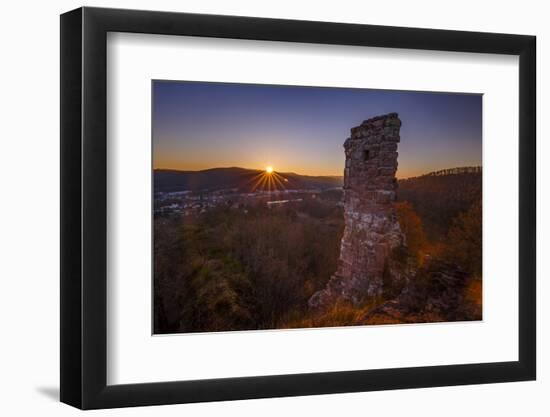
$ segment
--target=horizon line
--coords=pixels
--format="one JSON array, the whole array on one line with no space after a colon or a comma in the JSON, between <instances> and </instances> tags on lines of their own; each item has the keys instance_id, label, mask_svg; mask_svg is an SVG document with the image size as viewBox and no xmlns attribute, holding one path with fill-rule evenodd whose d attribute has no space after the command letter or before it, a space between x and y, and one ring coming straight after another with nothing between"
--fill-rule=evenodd
<instances>
[{"instance_id":1,"label":"horizon line","mask_svg":"<svg viewBox=\"0 0 550 417\"><path fill-rule=\"evenodd\" d=\"M248 168L237 166L222 166L220 167L214 167L195 170L172 168L153 168L153 171L165 171L188 172L201 172L219 169L239 169L253 171L265 172L265 169L253 168ZM464 166L458 166L427 171L421 174L418 174L405 177L398 177L399 170L396 171L396 178L401 179L408 179L433 174L441 171L470 168L482 168L482 165L466 165ZM308 177L334 177L343 178L345 174L302 174L292 171L281 171L273 170L274 173L285 174L291 174Z\"/></svg>"},{"instance_id":2,"label":"horizon line","mask_svg":"<svg viewBox=\"0 0 550 417\"><path fill-rule=\"evenodd\" d=\"M184 169L172 168L153 168L153 171L161 170L166 171L191 172L201 172L218 169L238 169L263 172L267 170L264 168L250 168L238 166L220 166L218 167L214 167L195 170ZM281 174L291 174L303 176L311 176L320 177L318 176L327 177L343 177L343 174L340 175L336 174L302 174L297 172L291 171L279 171L274 169L273 172Z\"/></svg>"}]
</instances>

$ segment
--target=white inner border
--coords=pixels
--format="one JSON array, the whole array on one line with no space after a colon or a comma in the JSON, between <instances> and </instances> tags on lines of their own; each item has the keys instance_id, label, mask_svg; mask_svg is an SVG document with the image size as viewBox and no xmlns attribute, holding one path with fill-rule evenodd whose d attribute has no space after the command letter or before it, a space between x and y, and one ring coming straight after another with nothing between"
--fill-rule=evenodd
<instances>
[{"instance_id":1,"label":"white inner border","mask_svg":"<svg viewBox=\"0 0 550 417\"><path fill-rule=\"evenodd\" d=\"M108 384L135 383L245 376L505 361L518 361L518 56L404 50L151 35L111 33L108 37L108 332ZM151 335L151 79L186 80L388 89L483 93L483 238L484 320L480 322L262 331L156 336Z\"/></svg>"}]
</instances>

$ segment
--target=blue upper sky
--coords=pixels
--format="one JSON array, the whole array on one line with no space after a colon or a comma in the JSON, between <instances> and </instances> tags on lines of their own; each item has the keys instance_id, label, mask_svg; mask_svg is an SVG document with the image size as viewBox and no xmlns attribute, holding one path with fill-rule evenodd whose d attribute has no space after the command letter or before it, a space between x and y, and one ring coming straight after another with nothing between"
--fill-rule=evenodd
<instances>
[{"instance_id":1,"label":"blue upper sky","mask_svg":"<svg viewBox=\"0 0 550 417\"><path fill-rule=\"evenodd\" d=\"M408 177L440 169L460 166L481 165L482 155L482 96L478 95L355 89L188 82L153 81L153 133L154 167L188 170L235 166L262 169L269 165L277 171L316 175L342 175L344 163L343 144L351 129L367 118L396 111L402 121L398 177Z\"/></svg>"}]
</instances>

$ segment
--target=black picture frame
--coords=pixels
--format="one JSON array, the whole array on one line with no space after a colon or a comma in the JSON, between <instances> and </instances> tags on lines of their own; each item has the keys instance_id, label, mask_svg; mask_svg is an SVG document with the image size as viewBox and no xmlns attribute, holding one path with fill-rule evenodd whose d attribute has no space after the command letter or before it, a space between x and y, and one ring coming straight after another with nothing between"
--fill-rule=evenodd
<instances>
[{"instance_id":1,"label":"black picture frame","mask_svg":"<svg viewBox=\"0 0 550 417\"><path fill-rule=\"evenodd\" d=\"M536 38L531 36L273 19L95 8L84 7L61 15L61 358L61 401L82 409L89 409L290 396L534 380L536 376L536 204ZM119 385L107 386L107 303L106 267L107 221L107 172L106 49L108 32L122 32L345 45L517 55L519 62L519 361L505 362L266 376Z\"/></svg>"}]
</instances>

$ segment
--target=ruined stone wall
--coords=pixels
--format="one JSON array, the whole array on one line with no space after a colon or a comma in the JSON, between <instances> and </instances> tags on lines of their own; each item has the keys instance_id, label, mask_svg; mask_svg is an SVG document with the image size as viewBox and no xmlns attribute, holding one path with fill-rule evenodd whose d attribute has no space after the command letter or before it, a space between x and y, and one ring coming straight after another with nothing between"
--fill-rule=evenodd
<instances>
[{"instance_id":1,"label":"ruined stone wall","mask_svg":"<svg viewBox=\"0 0 550 417\"><path fill-rule=\"evenodd\" d=\"M338 268L325 289L314 294L309 301L310 307L322 307L342 298L357 305L370 297L381 295L383 290L383 274L389 254L395 248L405 243L393 205L396 195L397 184L396 175L401 122L396 112L366 120L361 125L351 129L351 137L346 140L344 144L346 158L344 177L344 206L345 228L341 244Z\"/></svg>"}]
</instances>

